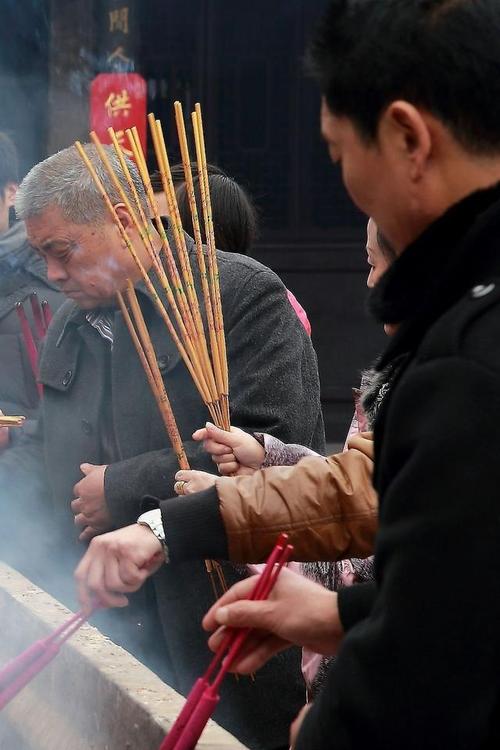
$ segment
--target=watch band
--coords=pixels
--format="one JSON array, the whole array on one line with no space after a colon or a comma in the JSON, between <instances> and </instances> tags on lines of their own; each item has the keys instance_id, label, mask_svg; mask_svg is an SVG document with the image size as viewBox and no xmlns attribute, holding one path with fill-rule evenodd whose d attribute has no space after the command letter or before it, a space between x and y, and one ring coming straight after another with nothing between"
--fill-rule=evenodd
<instances>
[{"instance_id":1,"label":"watch band","mask_svg":"<svg viewBox=\"0 0 500 750\"><path fill-rule=\"evenodd\" d=\"M165 562L169 562L168 548L166 543L164 527L162 522L161 509L154 509L145 512L137 519L137 523L141 525L148 526L161 544L165 558Z\"/></svg>"}]
</instances>

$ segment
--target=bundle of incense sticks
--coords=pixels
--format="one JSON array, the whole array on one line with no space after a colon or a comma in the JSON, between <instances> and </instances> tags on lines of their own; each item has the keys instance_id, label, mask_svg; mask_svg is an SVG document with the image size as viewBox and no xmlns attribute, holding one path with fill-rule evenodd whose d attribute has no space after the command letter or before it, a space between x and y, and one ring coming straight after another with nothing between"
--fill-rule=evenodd
<instances>
[{"instance_id":1,"label":"bundle of incense sticks","mask_svg":"<svg viewBox=\"0 0 500 750\"><path fill-rule=\"evenodd\" d=\"M46 334L52 318L52 314L48 300L39 301L38 296L36 292L32 292L30 296L30 304L33 320L33 331L31 327L22 302L16 303L16 311L19 321L26 351L28 358L35 380L38 380L38 356L40 345ZM37 383L37 387L40 398L43 392L42 384Z\"/></svg>"},{"instance_id":2,"label":"bundle of incense sticks","mask_svg":"<svg viewBox=\"0 0 500 750\"><path fill-rule=\"evenodd\" d=\"M135 188L127 162L112 128L108 132L120 164L121 174L116 174L105 150L94 132L90 135L105 169L133 221L151 268L165 294L172 317L168 312L153 283L150 272L145 267L125 232L103 185L80 143L75 144L106 204L134 261L135 265L183 359L213 421L227 431L230 427L227 360L213 224L201 112L199 103L192 115L193 129L201 196L201 210L204 219L207 248L203 248L200 225L200 217L195 195L188 142L181 105L177 101L174 106L181 154L194 231L196 262L200 279L206 320L204 324L174 187L161 124L151 113L148 117L157 163L166 197L177 256L176 260L161 220L142 149L135 129L125 131L144 187L149 207L148 213L153 218L158 234L153 236L151 224Z\"/></svg>"},{"instance_id":3,"label":"bundle of incense sticks","mask_svg":"<svg viewBox=\"0 0 500 750\"><path fill-rule=\"evenodd\" d=\"M178 136L195 236L196 258L201 285L206 320L204 324L174 187L161 123L151 113L148 118L156 159L167 201L177 257L176 261L161 219L136 128L127 129L126 134L146 193L148 208L146 212L133 181L127 161L113 129L108 131L122 173L117 174L96 133L92 132L90 136L104 168L133 222L151 269L145 267L124 228L103 183L80 142L75 145L101 195L136 266L139 277L143 281L193 380L215 424L226 430L230 430L228 368L207 167L201 110L199 103L191 115L193 130L207 248L202 245L199 213L195 195L188 142L181 105L176 101L174 105ZM133 284L129 281L124 292L117 295L121 310L156 401L181 469L190 468L163 380L159 371L154 350ZM216 561L206 561L215 596L219 596L218 585L225 591L226 587L222 569ZM151 275L156 277L165 295L172 319L156 288ZM158 234L154 237L149 216L153 217Z\"/></svg>"},{"instance_id":4,"label":"bundle of incense sticks","mask_svg":"<svg viewBox=\"0 0 500 750\"><path fill-rule=\"evenodd\" d=\"M87 616L81 611L77 613L47 637L34 643L18 656L13 659L0 670L0 711L49 663L54 659L63 644L80 628L99 606L95 606Z\"/></svg>"},{"instance_id":5,"label":"bundle of incense sticks","mask_svg":"<svg viewBox=\"0 0 500 750\"><path fill-rule=\"evenodd\" d=\"M23 416L6 416L0 413L0 427L21 427L25 421L26 418Z\"/></svg>"},{"instance_id":6,"label":"bundle of incense sticks","mask_svg":"<svg viewBox=\"0 0 500 750\"><path fill-rule=\"evenodd\" d=\"M196 681L181 712L162 743L159 750L193 750L219 700L218 690L225 676L239 655L252 629L244 629L229 629L226 635L204 675ZM266 563L264 570L257 580L249 600L264 600L268 598L276 582L281 569L289 560L293 551L293 546L287 544L288 538L287 534L281 534ZM209 683L223 657L224 661L219 671L211 683Z\"/></svg>"}]
</instances>

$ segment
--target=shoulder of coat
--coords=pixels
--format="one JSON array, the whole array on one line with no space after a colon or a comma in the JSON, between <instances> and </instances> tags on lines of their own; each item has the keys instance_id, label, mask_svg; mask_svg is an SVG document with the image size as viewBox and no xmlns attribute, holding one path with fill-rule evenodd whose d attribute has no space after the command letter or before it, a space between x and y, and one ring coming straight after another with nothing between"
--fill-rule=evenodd
<instances>
[{"instance_id":1,"label":"shoulder of coat","mask_svg":"<svg viewBox=\"0 0 500 750\"><path fill-rule=\"evenodd\" d=\"M445 356L461 356L466 358L475 359L496 369L500 369L500 277L484 278L481 283L471 286L463 296L431 327L420 348L418 359L423 361Z\"/></svg>"}]
</instances>

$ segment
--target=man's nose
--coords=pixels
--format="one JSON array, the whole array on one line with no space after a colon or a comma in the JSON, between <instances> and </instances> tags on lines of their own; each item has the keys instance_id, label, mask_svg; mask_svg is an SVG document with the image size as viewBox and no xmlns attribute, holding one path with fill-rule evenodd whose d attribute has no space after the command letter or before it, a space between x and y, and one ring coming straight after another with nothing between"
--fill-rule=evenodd
<instances>
[{"instance_id":1,"label":"man's nose","mask_svg":"<svg viewBox=\"0 0 500 750\"><path fill-rule=\"evenodd\" d=\"M47 277L50 282L56 284L66 281L68 279L68 275L65 269L63 264L59 261L55 259L48 257L47 260Z\"/></svg>"}]
</instances>

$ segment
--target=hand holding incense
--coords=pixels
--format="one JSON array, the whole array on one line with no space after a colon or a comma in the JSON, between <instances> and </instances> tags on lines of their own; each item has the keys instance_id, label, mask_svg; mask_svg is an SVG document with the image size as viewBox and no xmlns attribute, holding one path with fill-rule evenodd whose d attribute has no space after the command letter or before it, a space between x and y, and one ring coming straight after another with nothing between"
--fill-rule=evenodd
<instances>
[{"instance_id":1,"label":"hand holding incense","mask_svg":"<svg viewBox=\"0 0 500 750\"><path fill-rule=\"evenodd\" d=\"M186 700L185 705L161 746L159 750L193 750L220 698L218 690L224 678L243 648L251 630L246 629L228 629L205 674L197 680ZM255 600L266 600L275 584L282 567L288 562L293 551L293 547L286 544L288 538L286 534L281 534L266 563L263 573L257 579L248 599ZM217 668L224 658L222 665L214 677Z\"/></svg>"}]
</instances>

